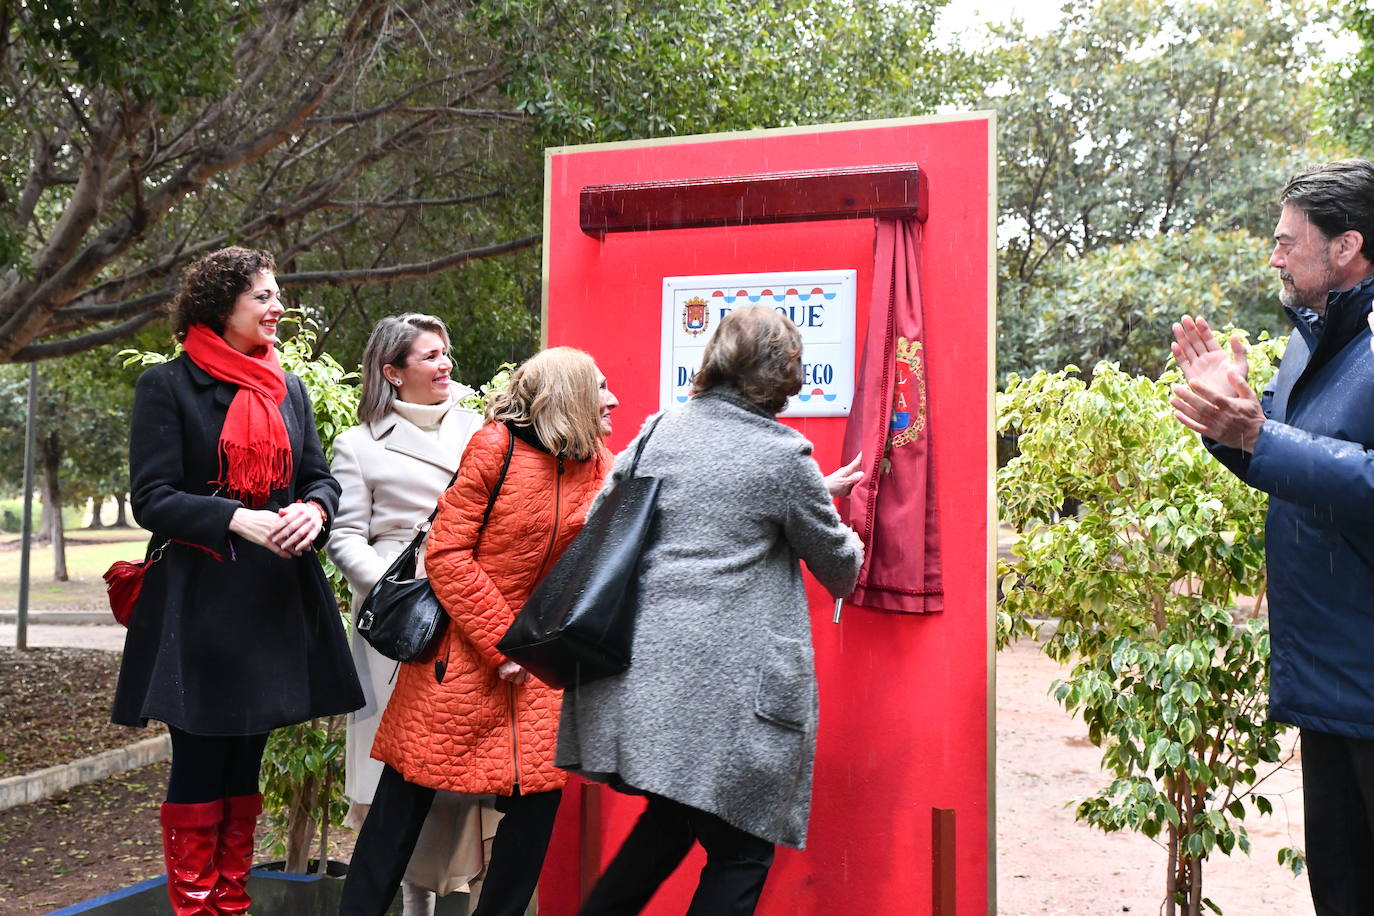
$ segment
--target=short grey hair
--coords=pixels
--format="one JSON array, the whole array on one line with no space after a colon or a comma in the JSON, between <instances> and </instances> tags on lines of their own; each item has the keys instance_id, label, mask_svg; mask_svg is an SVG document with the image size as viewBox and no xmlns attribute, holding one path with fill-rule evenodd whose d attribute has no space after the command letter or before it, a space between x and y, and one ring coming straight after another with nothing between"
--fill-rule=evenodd
<instances>
[{"instance_id":1,"label":"short grey hair","mask_svg":"<svg viewBox=\"0 0 1374 916\"><path fill-rule=\"evenodd\" d=\"M404 368L413 343L422 332L433 332L443 339L446 348L449 344L449 335L445 323L436 316L418 313L409 313L383 318L373 329L363 353L362 378L362 389L357 412L360 422L369 423L385 417L391 410L396 393L383 374L383 368L389 365L400 369Z\"/></svg>"},{"instance_id":2,"label":"short grey hair","mask_svg":"<svg viewBox=\"0 0 1374 916\"><path fill-rule=\"evenodd\" d=\"M1303 211L1311 222L1329 239L1351 230L1360 232L1363 238L1362 253L1368 260L1374 261L1374 163L1363 159L1344 159L1326 163L1301 171L1290 178L1279 197L1282 204L1290 204Z\"/></svg>"}]
</instances>

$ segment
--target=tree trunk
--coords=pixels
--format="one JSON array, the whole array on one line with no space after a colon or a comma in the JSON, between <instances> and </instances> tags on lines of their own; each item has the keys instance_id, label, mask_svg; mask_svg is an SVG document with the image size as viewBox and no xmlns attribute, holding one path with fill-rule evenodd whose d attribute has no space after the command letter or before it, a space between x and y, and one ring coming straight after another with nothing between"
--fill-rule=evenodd
<instances>
[{"instance_id":1,"label":"tree trunk","mask_svg":"<svg viewBox=\"0 0 1374 916\"><path fill-rule=\"evenodd\" d=\"M99 530L105 527L101 518L104 496L97 495L91 498L91 515L90 522L87 526L89 530Z\"/></svg>"},{"instance_id":2,"label":"tree trunk","mask_svg":"<svg viewBox=\"0 0 1374 916\"><path fill-rule=\"evenodd\" d=\"M38 495L38 500L40 504L40 513L38 521L34 528L33 543L45 545L51 542L52 534L51 508L48 502L46 494L46 488L40 483Z\"/></svg>"},{"instance_id":3,"label":"tree trunk","mask_svg":"<svg viewBox=\"0 0 1374 916\"><path fill-rule=\"evenodd\" d=\"M44 510L49 519L54 568L53 580L59 582L69 581L65 552L64 532L61 514L61 488L59 474L62 451L60 435L55 431L40 439L40 449L44 472L43 491Z\"/></svg>"},{"instance_id":4,"label":"tree trunk","mask_svg":"<svg viewBox=\"0 0 1374 916\"><path fill-rule=\"evenodd\" d=\"M1167 846L1168 852L1168 865L1166 871L1166 905L1164 909L1166 916L1176 916L1176 893L1178 889L1179 865L1179 857L1181 840L1179 827L1170 820L1168 828ZM1174 777L1170 775L1165 777L1166 791L1170 801L1175 805L1177 810L1182 810L1181 804Z\"/></svg>"},{"instance_id":5,"label":"tree trunk","mask_svg":"<svg viewBox=\"0 0 1374 916\"><path fill-rule=\"evenodd\" d=\"M329 804L333 786L334 767L327 762L324 769L322 789L320 793L320 808L322 815L319 820L319 841L316 874L327 875L330 825ZM341 717L333 716L326 720L326 740L331 742L335 734L335 727Z\"/></svg>"},{"instance_id":6,"label":"tree trunk","mask_svg":"<svg viewBox=\"0 0 1374 916\"><path fill-rule=\"evenodd\" d=\"M293 790L286 831L286 872L301 874L307 871L311 840L315 830L315 822L311 815L311 810L318 793L319 776L307 773Z\"/></svg>"},{"instance_id":7,"label":"tree trunk","mask_svg":"<svg viewBox=\"0 0 1374 916\"><path fill-rule=\"evenodd\" d=\"M115 495L117 506L117 515L114 523L114 527L130 527L127 515L127 494L120 492Z\"/></svg>"}]
</instances>

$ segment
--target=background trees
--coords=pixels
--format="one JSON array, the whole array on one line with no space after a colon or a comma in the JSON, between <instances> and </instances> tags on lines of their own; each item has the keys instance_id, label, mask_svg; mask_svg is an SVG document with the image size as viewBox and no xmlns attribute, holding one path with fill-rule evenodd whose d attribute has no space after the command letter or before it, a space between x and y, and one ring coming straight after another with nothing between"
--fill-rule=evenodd
<instances>
[{"instance_id":1,"label":"background trees","mask_svg":"<svg viewBox=\"0 0 1374 916\"><path fill-rule=\"evenodd\" d=\"M385 0L276 0L247 6L223 0L148 0L129 11L88 0L35 0L0 12L0 161L5 169L0 245L10 267L0 274L0 362L52 358L116 340L159 318L180 270L202 253L232 242L268 248L279 254L281 281L322 317L325 344L345 317L357 318L364 295L393 311L396 299L432 304L451 287L394 287L379 296L357 288L410 281L535 245L539 235L543 144L925 111L947 97L948 55L923 52L940 0L916 0L899 8L878 0L793 2L695 0L684 4L437 0L406 5ZM472 271L457 285L502 292L500 299L454 303L454 318L501 310L521 312L489 326L497 353L472 358L478 373L531 344L530 283Z\"/></svg>"},{"instance_id":2,"label":"background trees","mask_svg":"<svg viewBox=\"0 0 1374 916\"><path fill-rule=\"evenodd\" d=\"M130 382L111 355L137 333L139 346L159 348L161 318L183 268L204 253L227 244L247 244L276 252L286 293L320 326L313 348L355 367L372 324L383 315L418 310L439 314L450 323L458 378L480 380L537 347L543 150L546 145L914 113L972 90L967 56L931 50L931 29L942 0L890 4L881 0L690 0L680 3L511 0L490 4L445 0L276 0L246 5L226 0L150 0L118 6L87 0L28 0L0 5L0 363L47 360L44 415L46 482L52 500L83 498L121 478Z\"/></svg>"},{"instance_id":3,"label":"background trees","mask_svg":"<svg viewBox=\"0 0 1374 916\"><path fill-rule=\"evenodd\" d=\"M1056 29L1037 37L1016 26L1000 30L989 56L999 77L985 97L999 114L999 298L1001 314L999 366L1003 372L1059 368L1069 354L1120 358L1117 348L1134 327L1156 336L1151 376L1162 368L1164 352L1157 311L1180 313L1176 303L1187 287L1216 288L1207 314L1218 324L1242 321L1254 330L1280 327L1278 310L1258 306L1255 286L1236 283L1235 265L1178 272L1176 286L1159 288L1128 264L1179 258L1197 247L1197 260L1226 260L1225 247L1240 242L1239 231L1255 237L1250 257L1260 253L1276 219L1276 196L1286 176L1314 155L1306 147L1314 110L1304 85L1315 52L1301 38L1313 15L1307 4L1271 5L1260 0L1075 0ZM1124 270L1107 299L1064 293L1103 268ZM1054 337L1071 338L1077 329L1090 329L1090 340L1052 346ZM1265 273L1261 256L1255 276Z\"/></svg>"}]
</instances>

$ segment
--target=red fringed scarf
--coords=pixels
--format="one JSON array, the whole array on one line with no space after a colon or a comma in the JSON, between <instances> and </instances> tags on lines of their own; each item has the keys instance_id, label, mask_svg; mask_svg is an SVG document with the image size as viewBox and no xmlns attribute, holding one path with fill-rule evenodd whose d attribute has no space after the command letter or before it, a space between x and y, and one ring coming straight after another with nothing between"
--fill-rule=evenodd
<instances>
[{"instance_id":1,"label":"red fringed scarf","mask_svg":"<svg viewBox=\"0 0 1374 916\"><path fill-rule=\"evenodd\" d=\"M263 347L251 356L240 353L204 324L194 324L189 328L184 344L185 352L195 364L215 378L239 386L229 407L219 439L220 471L216 483L251 507L263 506L272 491L286 485L292 474L292 457L288 435L279 407L286 398L285 376L274 347Z\"/></svg>"}]
</instances>

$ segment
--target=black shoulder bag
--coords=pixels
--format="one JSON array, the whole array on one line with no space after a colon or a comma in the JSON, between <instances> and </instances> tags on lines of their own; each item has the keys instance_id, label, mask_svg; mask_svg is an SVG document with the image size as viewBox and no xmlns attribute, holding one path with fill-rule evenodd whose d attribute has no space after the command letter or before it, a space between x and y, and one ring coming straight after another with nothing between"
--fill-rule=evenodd
<instances>
[{"instance_id":1,"label":"black shoulder bag","mask_svg":"<svg viewBox=\"0 0 1374 916\"><path fill-rule=\"evenodd\" d=\"M659 478L635 476L639 458L661 415L641 437L628 474L609 491L576 538L534 590L496 647L548 685L560 687L579 685L626 671L630 664L637 609L638 564L641 554L652 538Z\"/></svg>"},{"instance_id":2,"label":"black shoulder bag","mask_svg":"<svg viewBox=\"0 0 1374 916\"><path fill-rule=\"evenodd\" d=\"M357 613L356 626L358 633L383 656L401 662L417 661L437 643L449 622L448 616L433 591L427 578L416 578L415 573L420 549L438 511L437 505L409 545L391 564L363 601ZM514 445L514 436L508 431L509 441L500 475L489 497L478 534L480 538L509 469ZM456 471L448 487L458 478Z\"/></svg>"}]
</instances>

